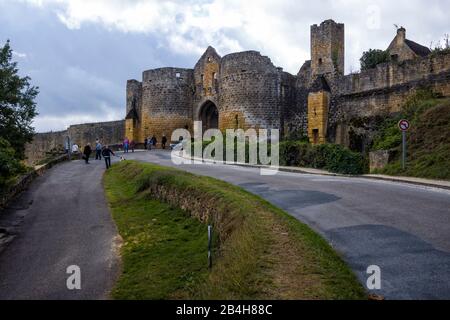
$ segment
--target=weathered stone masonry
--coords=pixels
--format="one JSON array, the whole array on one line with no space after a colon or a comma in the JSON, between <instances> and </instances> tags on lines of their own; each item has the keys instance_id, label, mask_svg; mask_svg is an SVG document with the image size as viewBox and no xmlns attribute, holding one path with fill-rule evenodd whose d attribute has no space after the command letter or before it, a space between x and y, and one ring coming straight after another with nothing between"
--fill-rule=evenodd
<instances>
[{"instance_id":1,"label":"weathered stone masonry","mask_svg":"<svg viewBox=\"0 0 450 320\"><path fill-rule=\"evenodd\" d=\"M79 144L91 143L99 136L107 143L119 143L125 137L141 143L147 137L156 136L159 143L164 134L170 139L173 130L180 128L193 129L193 121L203 120L203 129L214 128L224 129L249 128L281 129L281 136L308 136L312 143L329 142L353 146L352 138L355 133L367 140L371 140L371 132L366 128L354 124L398 112L409 95L419 88L427 87L444 96L450 96L450 53L432 54L429 49L406 38L406 31L403 27L398 29L397 34L387 49L391 57L391 62L379 65L375 68L355 74L344 75L345 43L344 25L327 19L319 25L311 25L311 60L305 62L296 75L292 75L273 65L270 59L255 51L234 53L221 57L214 48L209 46L192 69L172 68L162 68L144 71L141 81L128 79L126 89L126 116L124 121L75 126L71 126L68 131ZM29 154L40 148L51 148L67 133L37 134Z\"/></svg>"},{"instance_id":2,"label":"weathered stone masonry","mask_svg":"<svg viewBox=\"0 0 450 320\"><path fill-rule=\"evenodd\" d=\"M292 75L273 65L269 58L255 51L235 53L220 57L213 47L208 47L193 69L181 69L167 68L144 71L142 84L136 80L130 80L127 85L127 126L126 135L141 142L146 137L155 135L159 142L162 134L170 135L172 130L179 128L192 128L192 121L203 120L203 128L216 127L222 130L229 128L279 128L282 135L306 135L315 143L331 142L349 145L351 139L350 132L361 128L352 128L352 119L364 117L369 118L397 112L409 94L418 88L426 86L445 96L450 96L450 54L431 55L428 49L406 38L406 30L402 27L388 47L393 62L380 65L373 69L356 74L344 75L345 44L344 25L328 20L320 24L311 26L311 60L304 63L297 75ZM135 100L135 109L129 108Z\"/></svg>"},{"instance_id":3,"label":"weathered stone masonry","mask_svg":"<svg viewBox=\"0 0 450 320\"><path fill-rule=\"evenodd\" d=\"M66 130L46 133L39 133L34 136L33 142L26 145L26 153L27 163L30 165L40 160L45 158L47 152L53 149L64 150L66 138L70 137L72 144L75 143L82 148L89 142L93 146L97 138L100 139L104 145L115 145L121 143L125 129L125 123L123 120L107 122L72 125Z\"/></svg>"}]
</instances>

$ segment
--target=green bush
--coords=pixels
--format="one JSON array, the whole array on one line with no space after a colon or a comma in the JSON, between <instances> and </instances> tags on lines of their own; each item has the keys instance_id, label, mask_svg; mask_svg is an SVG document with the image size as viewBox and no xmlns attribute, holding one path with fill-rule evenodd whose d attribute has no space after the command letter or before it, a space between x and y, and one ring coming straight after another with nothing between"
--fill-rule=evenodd
<instances>
[{"instance_id":1,"label":"green bush","mask_svg":"<svg viewBox=\"0 0 450 320\"><path fill-rule=\"evenodd\" d=\"M11 146L8 141L0 137L0 188L2 189L8 185L18 174L23 173L25 169L21 162L17 160L14 149Z\"/></svg>"},{"instance_id":2,"label":"green bush","mask_svg":"<svg viewBox=\"0 0 450 320\"><path fill-rule=\"evenodd\" d=\"M383 150L400 149L402 142L402 134L398 127L398 122L402 119L408 119L413 127L421 120L423 113L432 108L433 108L441 102L438 95L437 95L431 90L425 88L417 91L416 93L409 97L403 106L400 113L389 117L385 119L378 129L378 133L374 140L374 143L371 149L374 151L377 150Z\"/></svg>"},{"instance_id":3,"label":"green bush","mask_svg":"<svg viewBox=\"0 0 450 320\"><path fill-rule=\"evenodd\" d=\"M410 176L437 179L450 179L450 159L448 156L450 153L450 121L450 99L446 98L442 98L428 89L421 89L411 96L402 107L401 111L398 115L392 116L386 119L379 129L378 134L375 138L372 150L390 150L395 152L390 163L383 169L375 171L378 173L393 175ZM398 121L402 118L408 119L412 125L406 135L407 141L407 159L406 169L402 169L401 158L402 135L398 127Z\"/></svg>"},{"instance_id":4,"label":"green bush","mask_svg":"<svg viewBox=\"0 0 450 320\"><path fill-rule=\"evenodd\" d=\"M361 154L352 151L340 145L330 144L317 145L315 146L308 143L297 141L284 141L280 143L280 164L286 166L313 167L311 168L324 169L335 173L350 174L360 174L364 173L364 160Z\"/></svg>"},{"instance_id":5,"label":"green bush","mask_svg":"<svg viewBox=\"0 0 450 320\"><path fill-rule=\"evenodd\" d=\"M233 150L234 152L234 159L226 159L227 155L227 141L226 136L227 135L223 134L223 156L225 160L230 161L237 161L237 155L238 141L236 137L234 140ZM245 142L245 163L249 163L250 161L249 152L250 154L250 145L247 139ZM202 140L201 145L202 143L202 152L204 151L206 147L214 141L215 140ZM195 156L194 152L194 148L198 142L192 142L191 145L191 155ZM271 155L271 146L270 142L267 146L267 151L269 158ZM258 164L261 164L259 160L259 153L258 154ZM216 155L213 151L212 156ZM259 145L257 150L259 152Z\"/></svg>"}]
</instances>

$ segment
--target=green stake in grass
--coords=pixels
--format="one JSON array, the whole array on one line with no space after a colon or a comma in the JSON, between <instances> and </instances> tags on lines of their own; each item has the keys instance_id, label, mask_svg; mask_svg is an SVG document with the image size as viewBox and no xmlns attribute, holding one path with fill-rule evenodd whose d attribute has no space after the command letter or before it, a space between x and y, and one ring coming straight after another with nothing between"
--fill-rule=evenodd
<instances>
[{"instance_id":1,"label":"green stake in grass","mask_svg":"<svg viewBox=\"0 0 450 320\"><path fill-rule=\"evenodd\" d=\"M212 226L210 225L208 225L208 267L211 268L212 266L212 257L211 252L212 234Z\"/></svg>"}]
</instances>

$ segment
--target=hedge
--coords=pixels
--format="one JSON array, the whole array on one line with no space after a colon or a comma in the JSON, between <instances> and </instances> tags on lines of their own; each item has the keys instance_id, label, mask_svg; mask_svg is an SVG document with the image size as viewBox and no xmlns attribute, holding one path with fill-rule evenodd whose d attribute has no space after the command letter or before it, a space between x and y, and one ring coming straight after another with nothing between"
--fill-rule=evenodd
<instances>
[{"instance_id":1,"label":"hedge","mask_svg":"<svg viewBox=\"0 0 450 320\"><path fill-rule=\"evenodd\" d=\"M352 151L340 145L332 144L312 145L308 143L295 141L284 141L280 143L280 164L284 166L291 166L308 167L327 170L336 173L357 175L364 173L364 159L362 155Z\"/></svg>"}]
</instances>

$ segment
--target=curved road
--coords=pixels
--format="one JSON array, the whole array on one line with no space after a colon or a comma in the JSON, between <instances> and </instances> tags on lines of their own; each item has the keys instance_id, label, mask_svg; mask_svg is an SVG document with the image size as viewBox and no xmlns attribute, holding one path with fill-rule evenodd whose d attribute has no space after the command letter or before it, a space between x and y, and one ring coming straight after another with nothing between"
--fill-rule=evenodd
<instances>
[{"instance_id":1,"label":"curved road","mask_svg":"<svg viewBox=\"0 0 450 320\"><path fill-rule=\"evenodd\" d=\"M381 290L370 290L389 299L450 299L450 191L408 184L360 178L326 176L281 172L274 176L260 176L260 169L227 165L195 164L177 166L181 169L195 173L215 177L239 186L268 200L310 226L324 236L349 264L365 286L368 277L367 266L376 265L381 268ZM142 153L128 154L126 158L152 162L173 167L169 152L151 151Z\"/></svg>"},{"instance_id":2,"label":"curved road","mask_svg":"<svg viewBox=\"0 0 450 320\"><path fill-rule=\"evenodd\" d=\"M335 177L280 172L274 176L261 176L258 169L233 166L200 164L179 166L179 168L198 174L212 176L240 186L251 192L259 195L285 210L323 235L344 258L365 285L367 277L366 270L369 265L378 265L381 269L381 290L371 291L391 299L450 299L450 191L405 184L357 178ZM6 225L14 226L24 218L18 227L12 227L17 233L17 237L0 256L0 298L65 298L106 298L116 276L118 262L114 247L116 231L106 206L100 181L103 170L103 163L93 161L88 167L78 160L57 166L38 179L5 216L0 216L0 227ZM172 166L169 152L153 151L126 154L126 158ZM82 291L67 291L65 268L72 263L80 265L82 273Z\"/></svg>"}]
</instances>

